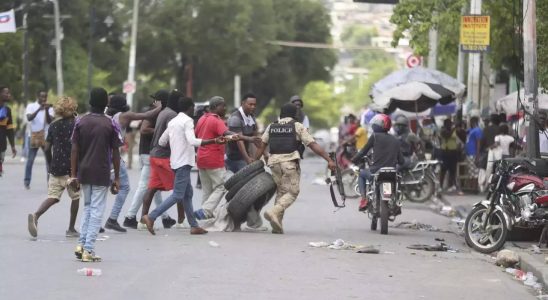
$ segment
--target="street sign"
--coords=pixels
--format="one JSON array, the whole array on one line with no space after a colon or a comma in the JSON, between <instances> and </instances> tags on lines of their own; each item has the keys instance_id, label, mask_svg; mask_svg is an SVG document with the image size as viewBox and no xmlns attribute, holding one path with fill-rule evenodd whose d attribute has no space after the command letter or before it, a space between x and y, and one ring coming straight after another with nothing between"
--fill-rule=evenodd
<instances>
[{"instance_id":1,"label":"street sign","mask_svg":"<svg viewBox=\"0 0 548 300\"><path fill-rule=\"evenodd\" d=\"M464 52L482 52L489 51L490 47L490 16L482 15L465 15L461 17L460 42L461 50Z\"/></svg>"},{"instance_id":2,"label":"street sign","mask_svg":"<svg viewBox=\"0 0 548 300\"><path fill-rule=\"evenodd\" d=\"M0 12L0 33L5 33L12 32L10 33L16 32L16 25L14 11L12 8L12 10L4 12Z\"/></svg>"},{"instance_id":3,"label":"street sign","mask_svg":"<svg viewBox=\"0 0 548 300\"><path fill-rule=\"evenodd\" d=\"M123 84L123 93L127 94L131 94L135 93L136 89L136 82L132 81L125 81Z\"/></svg>"},{"instance_id":4,"label":"street sign","mask_svg":"<svg viewBox=\"0 0 548 300\"><path fill-rule=\"evenodd\" d=\"M408 68L414 68L419 66L422 64L422 60L421 57L417 56L412 54L411 56L410 54L406 60L406 64Z\"/></svg>"}]
</instances>

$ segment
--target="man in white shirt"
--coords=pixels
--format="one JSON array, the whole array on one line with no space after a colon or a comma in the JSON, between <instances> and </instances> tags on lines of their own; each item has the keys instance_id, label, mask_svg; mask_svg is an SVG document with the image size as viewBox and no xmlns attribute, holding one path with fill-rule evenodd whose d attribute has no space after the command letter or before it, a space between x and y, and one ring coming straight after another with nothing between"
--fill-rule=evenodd
<instances>
[{"instance_id":1,"label":"man in white shirt","mask_svg":"<svg viewBox=\"0 0 548 300\"><path fill-rule=\"evenodd\" d=\"M33 164L39 148L43 149L46 159L46 165L48 169L51 156L51 154L45 150L45 138L49 124L53 121L54 111L50 104L47 104L47 91L41 90L37 94L37 98L36 102L28 104L26 108L26 116L30 130L31 137L25 171L24 184L26 189L29 189L32 175Z\"/></svg>"},{"instance_id":2,"label":"man in white shirt","mask_svg":"<svg viewBox=\"0 0 548 300\"><path fill-rule=\"evenodd\" d=\"M171 150L170 157L170 165L175 173L174 186L173 193L166 199L154 210L147 215L143 215L141 221L146 224L147 228L151 234L155 234L153 226L155 219L170 208L176 203L181 203L183 204L186 217L191 227L190 234L204 234L208 232L199 226L195 217L192 203L193 191L190 178L190 171L192 167L196 166L195 151L195 147L211 144L222 144L226 143L226 139L222 137L207 140L197 139L194 130L194 122L191 117L194 113L194 103L191 98L182 97L178 100L180 113L169 122L167 128L159 139L159 144L164 147L169 146Z\"/></svg>"}]
</instances>

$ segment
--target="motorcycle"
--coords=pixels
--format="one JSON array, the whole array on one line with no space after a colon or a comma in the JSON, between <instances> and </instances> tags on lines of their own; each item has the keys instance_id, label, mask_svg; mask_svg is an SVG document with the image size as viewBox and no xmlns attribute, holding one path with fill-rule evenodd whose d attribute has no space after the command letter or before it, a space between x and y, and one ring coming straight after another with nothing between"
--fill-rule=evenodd
<instances>
[{"instance_id":1,"label":"motorcycle","mask_svg":"<svg viewBox=\"0 0 548 300\"><path fill-rule=\"evenodd\" d=\"M543 179L535 174L530 168L526 166L527 162L520 159L503 159L495 164L495 172L491 176L489 182L489 188L486 200L476 203L466 219L464 228L466 243L477 251L483 253L490 253L501 249L505 243L508 234L514 227L537 228L544 226L543 237L548 224L548 178Z\"/></svg>"},{"instance_id":2,"label":"motorcycle","mask_svg":"<svg viewBox=\"0 0 548 300\"><path fill-rule=\"evenodd\" d=\"M404 169L401 173L402 178L400 184L402 191L401 195L412 202L423 203L429 200L434 194L439 187L439 183L437 179L436 171L439 161L435 160L418 161L412 168ZM360 197L360 193L358 184L358 180L360 167L355 165L350 165L349 167L341 172L342 181L345 189L347 198L356 198Z\"/></svg>"},{"instance_id":3,"label":"motorcycle","mask_svg":"<svg viewBox=\"0 0 548 300\"><path fill-rule=\"evenodd\" d=\"M376 231L378 221L380 218L380 234L388 234L388 221L394 221L397 215L401 214L400 183L401 177L395 168L381 168L378 172L373 175L373 180L368 186L368 190L367 195L370 200L370 204L368 208L368 213L371 218L371 230Z\"/></svg>"}]
</instances>

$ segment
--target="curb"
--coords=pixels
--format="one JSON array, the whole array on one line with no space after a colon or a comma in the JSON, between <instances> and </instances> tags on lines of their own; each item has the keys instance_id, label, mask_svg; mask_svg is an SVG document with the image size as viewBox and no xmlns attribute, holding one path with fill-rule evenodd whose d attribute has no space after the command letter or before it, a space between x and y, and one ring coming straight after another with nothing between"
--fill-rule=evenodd
<instances>
[{"instance_id":1,"label":"curb","mask_svg":"<svg viewBox=\"0 0 548 300\"><path fill-rule=\"evenodd\" d=\"M539 260L535 258L532 254L528 253L522 249L512 246L506 246L505 248L509 250L513 251L519 254L520 258L520 262L519 264L521 269L525 272L532 272L536 278L537 277L539 282L543 284L543 287L546 287L548 282L548 265Z\"/></svg>"}]
</instances>

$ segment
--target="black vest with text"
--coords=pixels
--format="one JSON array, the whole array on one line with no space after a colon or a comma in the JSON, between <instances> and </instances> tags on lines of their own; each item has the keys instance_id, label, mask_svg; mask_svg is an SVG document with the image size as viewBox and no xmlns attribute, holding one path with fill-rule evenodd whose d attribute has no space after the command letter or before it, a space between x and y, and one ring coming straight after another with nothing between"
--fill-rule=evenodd
<instances>
[{"instance_id":1,"label":"black vest with text","mask_svg":"<svg viewBox=\"0 0 548 300\"><path fill-rule=\"evenodd\" d=\"M303 144L297 140L297 135L295 127L295 121L290 122L285 124L275 123L271 123L269 131L269 138L270 154L289 154L299 150L299 145Z\"/></svg>"}]
</instances>

